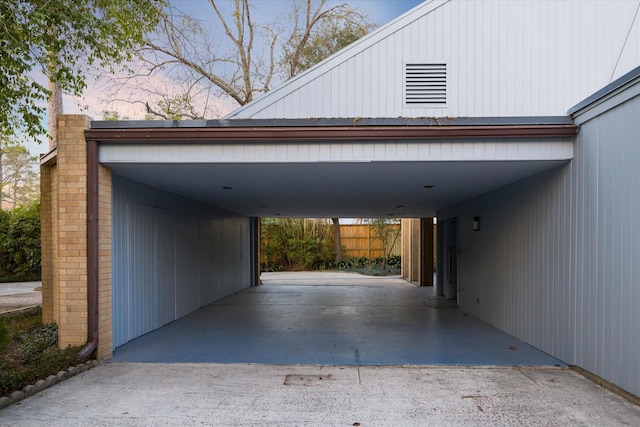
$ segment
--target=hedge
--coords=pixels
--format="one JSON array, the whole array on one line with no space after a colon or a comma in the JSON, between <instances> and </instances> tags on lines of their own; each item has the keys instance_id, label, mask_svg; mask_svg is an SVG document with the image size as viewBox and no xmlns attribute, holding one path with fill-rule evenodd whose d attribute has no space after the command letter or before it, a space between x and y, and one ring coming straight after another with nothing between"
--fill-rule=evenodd
<instances>
[{"instance_id":1,"label":"hedge","mask_svg":"<svg viewBox=\"0 0 640 427\"><path fill-rule=\"evenodd\" d=\"M36 281L41 279L40 215L40 202L34 202L8 211L0 210L0 282L17 281Z\"/></svg>"}]
</instances>

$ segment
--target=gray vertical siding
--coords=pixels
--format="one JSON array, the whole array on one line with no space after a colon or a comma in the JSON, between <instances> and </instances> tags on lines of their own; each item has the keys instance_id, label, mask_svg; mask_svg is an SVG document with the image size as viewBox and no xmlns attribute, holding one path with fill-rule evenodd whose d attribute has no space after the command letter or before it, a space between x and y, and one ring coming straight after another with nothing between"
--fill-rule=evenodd
<instances>
[{"instance_id":1,"label":"gray vertical siding","mask_svg":"<svg viewBox=\"0 0 640 427\"><path fill-rule=\"evenodd\" d=\"M583 228L577 232L577 264L584 280L576 281L576 293L582 304L575 319L588 325L588 331L582 331L575 347L591 351L576 351L576 363L616 383L623 382L635 395L640 395L640 311L637 307L640 303L640 227L637 222L640 217L640 135L640 97L636 97L582 124L577 146L578 157L584 160L583 167L577 170L575 175L577 192L578 222Z\"/></svg>"},{"instance_id":2,"label":"gray vertical siding","mask_svg":"<svg viewBox=\"0 0 640 427\"><path fill-rule=\"evenodd\" d=\"M187 314L201 307L250 285L250 277L244 272L251 269L250 260L248 256L250 220L217 210L207 205L169 193L114 175L113 180L113 342L114 348Z\"/></svg>"},{"instance_id":3,"label":"gray vertical siding","mask_svg":"<svg viewBox=\"0 0 640 427\"><path fill-rule=\"evenodd\" d=\"M465 288L459 296L462 307L481 318L568 363L580 366L640 396L640 224L640 123L640 97L636 96L582 123L577 140L574 160L567 164L441 211L438 217L459 216L459 284ZM482 231L472 232L471 224L473 216L480 216Z\"/></svg>"},{"instance_id":4,"label":"gray vertical siding","mask_svg":"<svg viewBox=\"0 0 640 427\"><path fill-rule=\"evenodd\" d=\"M200 286L194 286L199 283L199 274L198 265L200 246L198 236L198 222L188 218L179 218L176 229L176 235L181 237L175 241L175 254L176 266L175 280L176 286L174 290L175 308L175 317L179 318L193 311L193 307L198 307L200 304Z\"/></svg>"}]
</instances>

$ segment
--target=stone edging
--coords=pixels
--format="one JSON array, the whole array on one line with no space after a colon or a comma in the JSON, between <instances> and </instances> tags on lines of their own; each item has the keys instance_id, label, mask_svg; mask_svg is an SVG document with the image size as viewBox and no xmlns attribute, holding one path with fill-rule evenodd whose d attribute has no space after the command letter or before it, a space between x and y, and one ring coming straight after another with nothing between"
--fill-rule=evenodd
<instances>
[{"instance_id":1,"label":"stone edging","mask_svg":"<svg viewBox=\"0 0 640 427\"><path fill-rule=\"evenodd\" d=\"M34 384L28 385L21 390L15 391L8 397L6 396L0 397L0 409L4 408L12 404L19 402L27 397L29 397L69 378L73 377L94 367L100 364L95 360L91 360L63 371L59 371L56 375L51 375L45 380L39 380Z\"/></svg>"}]
</instances>

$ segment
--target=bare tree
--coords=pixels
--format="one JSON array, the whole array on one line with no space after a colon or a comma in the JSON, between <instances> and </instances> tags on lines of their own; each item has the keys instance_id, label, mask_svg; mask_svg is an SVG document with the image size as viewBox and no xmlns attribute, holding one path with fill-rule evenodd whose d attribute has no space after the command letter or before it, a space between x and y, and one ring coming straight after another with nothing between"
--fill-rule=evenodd
<instances>
[{"instance_id":1,"label":"bare tree","mask_svg":"<svg viewBox=\"0 0 640 427\"><path fill-rule=\"evenodd\" d=\"M290 35L283 47L284 53L281 63L285 69L286 77L290 78L307 69L365 35L377 25L368 23L364 14L345 3L326 9L326 0L322 0L315 8L310 0L306 0L302 5L298 2L294 2L294 11L292 15L294 25Z\"/></svg>"},{"instance_id":2,"label":"bare tree","mask_svg":"<svg viewBox=\"0 0 640 427\"><path fill-rule=\"evenodd\" d=\"M313 60L305 48L314 43L319 47L318 34L357 26L356 34L363 35L373 26L367 23L363 14L347 4L327 7L327 0L291 0L290 13L278 15L265 24L263 16L268 14L257 4L248 0L232 0L230 11L222 6L229 5L221 1L209 0L211 18L195 17L173 6L168 7L156 32L147 35L144 47L140 51L142 61L132 75L113 79L109 85L112 103L123 101L143 106L145 113L152 117L168 119L214 118L245 104L271 89L272 85L293 75L344 46L343 42L337 43L330 51L322 50ZM334 39L333 34L329 34L326 39ZM341 34L338 40L347 40Z\"/></svg>"},{"instance_id":3,"label":"bare tree","mask_svg":"<svg viewBox=\"0 0 640 427\"><path fill-rule=\"evenodd\" d=\"M210 34L207 24L174 8L170 8L162 22L156 35L147 38L142 52L146 60L147 69L150 74L156 71L168 71L177 65L186 71L186 77L191 77L194 81L203 78L225 95L230 97L242 106L252 100L255 93L265 92L269 90L275 67L274 54L278 33L270 28L258 26L253 20L249 0L234 0L234 10L230 19L224 16L216 1L210 0L209 2L226 37L225 43L229 48L220 52L219 34ZM263 57L255 57L256 36L259 31L261 37L269 41L269 49L266 62Z\"/></svg>"}]
</instances>

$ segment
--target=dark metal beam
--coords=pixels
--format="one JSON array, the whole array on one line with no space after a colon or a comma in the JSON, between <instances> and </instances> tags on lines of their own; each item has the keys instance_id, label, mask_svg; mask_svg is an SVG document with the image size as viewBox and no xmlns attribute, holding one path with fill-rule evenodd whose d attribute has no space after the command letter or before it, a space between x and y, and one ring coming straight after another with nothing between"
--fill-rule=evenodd
<instances>
[{"instance_id":1,"label":"dark metal beam","mask_svg":"<svg viewBox=\"0 0 640 427\"><path fill-rule=\"evenodd\" d=\"M142 142L159 143L221 143L254 142L325 142L329 143L359 141L418 140L442 139L546 138L570 138L577 134L578 126L571 124L548 124L542 125L486 126L357 126L321 127L259 127L163 128L93 129L85 130L86 139L106 143L138 143Z\"/></svg>"}]
</instances>

